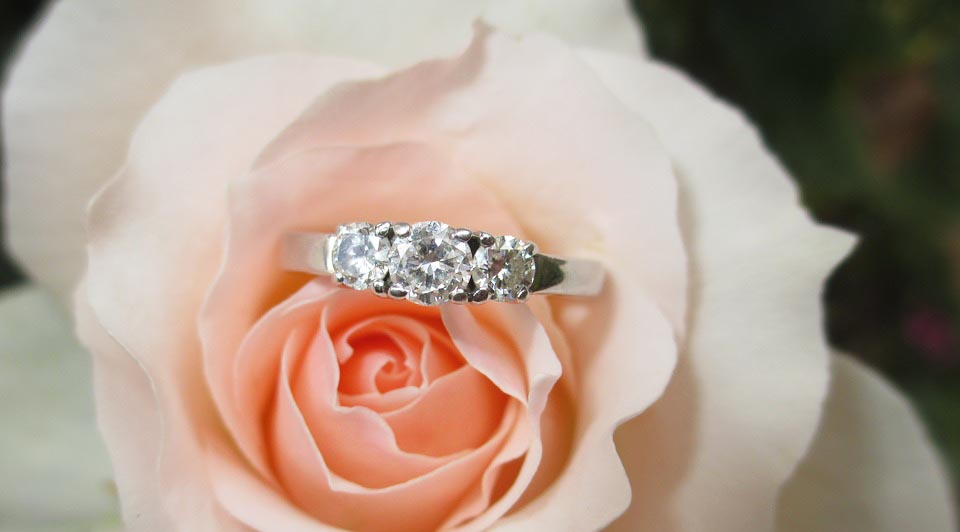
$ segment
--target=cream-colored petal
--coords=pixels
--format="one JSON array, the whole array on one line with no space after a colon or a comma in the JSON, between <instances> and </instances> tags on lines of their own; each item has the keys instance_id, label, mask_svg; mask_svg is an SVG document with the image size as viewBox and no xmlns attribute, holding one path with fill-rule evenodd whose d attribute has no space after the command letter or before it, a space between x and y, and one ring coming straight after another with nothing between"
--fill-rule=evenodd
<instances>
[{"instance_id":1,"label":"cream-colored petal","mask_svg":"<svg viewBox=\"0 0 960 532\"><path fill-rule=\"evenodd\" d=\"M957 530L955 502L943 464L932 445L920 420L904 397L871 370L854 359L844 355L836 355L832 360L832 380L819 431L809 452L780 495L777 531L782 532L898 532L903 531L948 532Z\"/></svg>"},{"instance_id":2,"label":"cream-colored petal","mask_svg":"<svg viewBox=\"0 0 960 532\"><path fill-rule=\"evenodd\" d=\"M214 500L203 466L205 439L224 437L204 380L197 326L198 308L218 267L226 218L228 180L244 173L259 150L317 94L350 75L361 76L370 69L351 61L287 55L263 57L201 70L183 76L138 126L124 170L99 194L89 209L89 268L79 306L89 304L89 318L78 322L80 333L95 359L98 414L110 454L125 461L118 469L118 485L129 530L172 530L154 523L174 522L183 530L226 530L225 519ZM130 388L152 390L152 398L137 394L137 406L117 400Z\"/></svg>"},{"instance_id":3,"label":"cream-colored petal","mask_svg":"<svg viewBox=\"0 0 960 532\"><path fill-rule=\"evenodd\" d=\"M618 432L617 446L627 465L633 489L633 506L610 530L759 531L773 529L777 491L798 464L814 434L827 384L828 350L823 336L820 296L825 277L852 246L851 236L815 224L800 204L798 194L789 177L741 115L674 70L652 62L596 52L582 54L612 92L652 125L669 153L680 182L681 216L691 267L689 338L673 381L656 406L629 423Z\"/></svg>"},{"instance_id":4,"label":"cream-colored petal","mask_svg":"<svg viewBox=\"0 0 960 532\"><path fill-rule=\"evenodd\" d=\"M93 409L90 361L86 352L74 339L68 319L52 297L37 287L23 286L0 292L0 446L0 532L34 532L72 529L105 530L120 523L108 457L97 430Z\"/></svg>"},{"instance_id":5,"label":"cream-colored petal","mask_svg":"<svg viewBox=\"0 0 960 532\"><path fill-rule=\"evenodd\" d=\"M136 123L182 71L201 66L268 52L303 51L367 60L390 67L457 51L469 41L471 23L480 17L513 32L548 31L574 43L633 53L640 51L640 35L625 0L424 0L400 2L389 0L255 0L239 2L228 0L142 2L123 0L58 1L49 8L11 72L3 100L3 122L8 232L11 249L30 276L67 299L83 268L84 208L90 198L120 166Z\"/></svg>"}]
</instances>

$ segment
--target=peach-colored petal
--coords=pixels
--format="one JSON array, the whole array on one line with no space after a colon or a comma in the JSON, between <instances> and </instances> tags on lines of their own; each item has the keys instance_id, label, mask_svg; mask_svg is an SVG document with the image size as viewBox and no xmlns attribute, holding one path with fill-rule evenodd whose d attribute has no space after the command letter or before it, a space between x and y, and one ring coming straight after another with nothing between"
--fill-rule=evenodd
<instances>
[{"instance_id":1,"label":"peach-colored petal","mask_svg":"<svg viewBox=\"0 0 960 532\"><path fill-rule=\"evenodd\" d=\"M269 459L266 453L266 435L263 430L262 421L274 403L277 387L275 376L279 374L283 354L289 350L304 349L318 333L320 317L324 307L324 299L335 290L331 283L318 281L306 285L292 297L272 309L252 327L233 356L220 359L207 358L207 376L211 391L218 407L218 414L233 438L235 443L262 475L270 477ZM322 375L328 379L328 389L332 399L338 377L335 370Z\"/></svg>"},{"instance_id":2,"label":"peach-colored petal","mask_svg":"<svg viewBox=\"0 0 960 532\"><path fill-rule=\"evenodd\" d=\"M432 456L443 456L479 447L490 437L500 423L508 398L481 373L468 364L434 382L422 396L404 407L383 416L396 436L399 446L408 452Z\"/></svg>"},{"instance_id":3,"label":"peach-colored petal","mask_svg":"<svg viewBox=\"0 0 960 532\"><path fill-rule=\"evenodd\" d=\"M476 310L463 307L443 308L442 313L446 327L462 355L468 361L469 365L482 373L504 393L524 403L527 401L527 376L523 361L518 356L518 348L507 343L506 339L499 336L495 329L491 329L475 317Z\"/></svg>"},{"instance_id":4,"label":"peach-colored petal","mask_svg":"<svg viewBox=\"0 0 960 532\"><path fill-rule=\"evenodd\" d=\"M554 33L572 42L635 54L642 48L640 34L625 0L419 0L400 3L378 0L258 0L238 3L232 0L166 0L162 2L132 2L124 0L53 1L13 68L3 99L3 119L8 232L12 249L31 275L66 299L83 269L84 216L86 203L123 162L129 137L145 112L180 74L199 67L259 54L296 51L367 60L392 67L455 52L470 40L470 25L479 17L517 33L539 30Z\"/></svg>"},{"instance_id":5,"label":"peach-colored petal","mask_svg":"<svg viewBox=\"0 0 960 532\"><path fill-rule=\"evenodd\" d=\"M354 530L365 531L395 530L400 531L433 529L484 469L500 447L503 440L517 424L518 408L509 408L498 432L480 448L410 481L377 489L373 489L355 485L332 475L308 430L293 401L293 397L287 390L284 397L279 398L273 430L274 464L283 485L292 500L322 521ZM222 499L227 508L237 516L243 511L236 507L237 499Z\"/></svg>"},{"instance_id":6,"label":"peach-colored petal","mask_svg":"<svg viewBox=\"0 0 960 532\"><path fill-rule=\"evenodd\" d=\"M287 532L346 532L340 528L320 522L300 508L284 493L252 473L246 463L228 446L220 444L212 446L208 449L206 459L216 494L221 499L233 502L228 508L235 518L254 530L269 532L276 530Z\"/></svg>"},{"instance_id":7,"label":"peach-colored petal","mask_svg":"<svg viewBox=\"0 0 960 532\"><path fill-rule=\"evenodd\" d=\"M631 422L618 435L618 446L630 471L634 495L632 508L612 530L708 530L712 532L773 529L777 491L803 456L815 430L827 384L828 350L823 336L820 294L825 277L850 248L853 240L846 234L815 225L800 205L797 192L786 173L761 143L754 129L737 113L667 66L597 53L583 54L610 90L651 123L673 159L681 185L684 228L692 259L692 309L690 332L677 376L655 408Z\"/></svg>"},{"instance_id":8,"label":"peach-colored petal","mask_svg":"<svg viewBox=\"0 0 960 532\"><path fill-rule=\"evenodd\" d=\"M540 442L531 443L531 433L536 435L545 397L560 371L542 327L524 307L508 307L502 311L513 313L501 317L510 352L525 349L521 377L530 372L531 393L523 402L532 401L527 420L518 418L516 405L503 411L503 401L494 398L501 393L473 369L465 366L433 382L420 399L384 418L363 407L338 408L332 391L337 389L339 362L332 340L326 334L333 316L346 314L362 322L363 313L375 312L377 304L393 307L392 302L349 291L330 291L328 281L318 280L308 284L293 297L269 312L242 344L239 360L276 360L277 340L283 341L282 368L275 401L264 401L262 388L256 406L238 406L254 432L263 407L272 404L271 426L262 451L269 448L270 460L279 482L299 505L327 522L342 524L351 516L347 509L366 515L389 498L391 506L412 496L432 498L434 506L415 515L405 508L391 517L391 526L414 529L428 522L457 524L483 512L490 503L494 487L505 465L527 453L526 472L504 500L515 501L538 466ZM412 436L412 423L450 428L442 417L452 412L475 412L470 430L481 430L474 439L462 431L451 431L431 437L430 446L401 451L401 445ZM241 389L252 392L252 377L275 370L253 365L237 374L252 376ZM315 334L315 339L302 356L304 334ZM476 422L479 413L489 411L488 429ZM274 339L274 348L254 340L261 335ZM486 522L510 508L504 501ZM460 375L478 375L480 380L459 381ZM378 520L356 524L376 530ZM446 400L445 408L435 408L433 399ZM463 408L453 408L457 396L464 398ZM318 334L308 324L320 317ZM441 455L445 458L429 458L409 452ZM401 307L416 313L425 312L416 306ZM276 331L294 327L291 337ZM236 432L239 443L251 436ZM246 356L242 353L256 353L260 357ZM411 411L418 415L405 418Z\"/></svg>"},{"instance_id":9,"label":"peach-colored petal","mask_svg":"<svg viewBox=\"0 0 960 532\"><path fill-rule=\"evenodd\" d=\"M407 405L412 401L421 396L422 390L416 387L404 387L391 390L385 393L375 393L359 395L350 395L340 394L338 401L343 406L363 406L379 413L389 412L403 407Z\"/></svg>"},{"instance_id":10,"label":"peach-colored petal","mask_svg":"<svg viewBox=\"0 0 960 532\"><path fill-rule=\"evenodd\" d=\"M671 324L655 305L641 298L631 299L626 295L639 293L637 286L619 286L617 292L625 294L614 299L616 311L611 311L600 301L585 303L566 302L559 309L557 320L568 325L568 338L572 351L577 354L578 383L573 401L576 422L571 454L562 472L540 496L495 524L494 531L550 530L597 530L623 512L630 502L629 483L612 440L615 427L648 406L659 397L674 366L676 351ZM618 332L605 337L583 332L607 329Z\"/></svg>"},{"instance_id":11,"label":"peach-colored petal","mask_svg":"<svg viewBox=\"0 0 960 532\"><path fill-rule=\"evenodd\" d=\"M457 524L469 518L473 519L464 525L464 530L482 530L492 524L511 508L521 497L536 473L543 455L543 444L541 440L541 420L549 395L563 372L549 337L530 309L520 305L498 305L471 309L454 306L444 306L441 311L446 324L459 321L467 312L484 310L488 319L493 317L506 326L500 331L516 349L524 372L524 386L528 393L523 400L526 405L528 435L511 439L493 465L486 473L480 484L475 486L459 511L448 518L447 524ZM491 499L497 474L513 460L519 458L522 453L524 458L514 481L496 502ZM451 328L451 334L457 344L463 343L457 336L460 330Z\"/></svg>"},{"instance_id":12,"label":"peach-colored petal","mask_svg":"<svg viewBox=\"0 0 960 532\"><path fill-rule=\"evenodd\" d=\"M151 429L159 438L156 456L130 460L127 481L119 484L122 500L135 505L139 520L127 523L132 530L148 529L150 524L172 518L184 528L211 529L219 519L202 466L202 439L218 432L218 423L203 382L194 316L218 264L225 213L224 190L228 179L244 172L262 144L298 113L306 100L346 76L366 71L347 62L289 56L258 59L199 71L183 77L144 119L133 141L127 166L92 204L90 222L90 264L86 294L95 317L87 323L99 324L116 344L99 342L102 334L92 335L88 345L97 357L117 354L117 345L135 356L146 376L135 381L131 371L99 372L97 399L111 454L149 454L149 448L137 450L128 428L152 421L161 424ZM110 404L123 396L124 389L144 382L152 382L156 416ZM157 497L139 498L135 493L159 493Z\"/></svg>"},{"instance_id":13,"label":"peach-colored petal","mask_svg":"<svg viewBox=\"0 0 960 532\"><path fill-rule=\"evenodd\" d=\"M878 375L849 356L836 354L832 357L830 390L819 429L810 451L780 493L776 529L780 532L845 532L850 531L895 532L910 530L929 532L949 532L957 530L957 518L954 498L945 468L916 413L902 396Z\"/></svg>"},{"instance_id":14,"label":"peach-colored petal","mask_svg":"<svg viewBox=\"0 0 960 532\"><path fill-rule=\"evenodd\" d=\"M333 345L326 333L328 329L326 316L331 310L326 308L322 319L320 331L310 349L297 358L298 353L284 352L284 369L278 377L290 383L281 382L280 387L289 386L297 409L314 439L317 449L332 472L353 483L375 488L382 488L401 483L426 474L451 461L452 457L434 458L400 448L395 434L380 415L364 407L337 408L335 395L338 367ZM357 293L341 292L338 299L357 299ZM286 451L280 443L272 448L273 457Z\"/></svg>"}]
</instances>

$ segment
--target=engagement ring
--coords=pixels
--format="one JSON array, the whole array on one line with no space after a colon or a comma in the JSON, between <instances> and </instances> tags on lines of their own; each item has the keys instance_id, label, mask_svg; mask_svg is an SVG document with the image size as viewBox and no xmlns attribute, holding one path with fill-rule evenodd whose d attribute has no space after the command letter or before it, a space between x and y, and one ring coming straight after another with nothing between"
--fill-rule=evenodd
<instances>
[{"instance_id":1,"label":"engagement ring","mask_svg":"<svg viewBox=\"0 0 960 532\"><path fill-rule=\"evenodd\" d=\"M331 275L344 286L358 290L371 290L380 296L408 300L423 305L437 305L443 303L524 302L531 294L553 294L569 296L589 296L598 294L602 288L604 271L597 261L559 258L538 253L536 245L512 236L496 236L483 232L451 227L441 222L428 221L411 224L384 222L378 224L352 223L339 226L336 233L289 233L282 242L282 261L286 269L321 275Z\"/></svg>"}]
</instances>

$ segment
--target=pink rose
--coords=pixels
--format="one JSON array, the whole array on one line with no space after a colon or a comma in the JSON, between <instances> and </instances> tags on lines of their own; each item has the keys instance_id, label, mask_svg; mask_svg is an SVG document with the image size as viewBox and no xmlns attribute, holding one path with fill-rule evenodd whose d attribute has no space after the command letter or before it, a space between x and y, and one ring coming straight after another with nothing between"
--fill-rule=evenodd
<instances>
[{"instance_id":1,"label":"pink rose","mask_svg":"<svg viewBox=\"0 0 960 532\"><path fill-rule=\"evenodd\" d=\"M289 3L211 6L212 18L186 23L179 15L197 8L186 1L148 7L126 3L56 4L27 49L6 95L12 243L34 277L65 294L77 282L75 314L79 336L93 355L98 423L109 450L125 523L129 530L689 530L811 530L833 520L832 505L872 497L846 529L882 522L895 531L903 518L888 505L889 492L841 474L866 446L880 446L869 469L896 476L906 464L926 494L899 500L900 507L923 508L924 530L948 530L952 519L946 482L913 416L891 392L848 358L830 356L820 326L819 290L824 278L853 243L848 235L812 224L787 177L740 116L674 71L633 52L630 32L589 27L589 9L625 21L620 4L549 6L560 18L542 23L536 9L488 5L425 29L400 21L378 27L374 15L334 5ZM608 276L602 296L586 300L535 298L525 305L422 307L349 290L279 268L279 242L290 230L330 231L344 221L431 220L529 238L550 254L593 258L603 263ZM893 414L894 426L863 442L847 431L859 420L877 420L862 398ZM520 39L480 25L468 48L458 52L471 18L482 14L510 30L530 32ZM55 67L78 46L90 46L93 66L67 73ZM83 240L75 237L84 202L97 190L86 212L86 271L82 274ZM55 80L86 105L37 92ZM62 197L63 209L35 212ZM76 133L100 131L103 142Z\"/></svg>"}]
</instances>

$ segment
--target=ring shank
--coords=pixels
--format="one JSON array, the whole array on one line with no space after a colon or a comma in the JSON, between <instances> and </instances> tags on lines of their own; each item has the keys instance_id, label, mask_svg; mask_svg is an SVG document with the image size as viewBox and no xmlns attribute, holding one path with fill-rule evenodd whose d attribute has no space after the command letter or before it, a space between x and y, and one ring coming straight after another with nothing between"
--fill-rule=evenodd
<instances>
[{"instance_id":1,"label":"ring shank","mask_svg":"<svg viewBox=\"0 0 960 532\"><path fill-rule=\"evenodd\" d=\"M336 235L324 233L311 233L300 232L286 234L281 246L281 259L284 269L322 275L333 275L332 259L333 241Z\"/></svg>"},{"instance_id":2,"label":"ring shank","mask_svg":"<svg viewBox=\"0 0 960 532\"><path fill-rule=\"evenodd\" d=\"M604 278L604 270L601 264L593 260L579 259L563 259L541 254L537 254L534 258L536 265L536 274L532 288L531 293L571 296L590 296L597 295L602 289Z\"/></svg>"},{"instance_id":3,"label":"ring shank","mask_svg":"<svg viewBox=\"0 0 960 532\"><path fill-rule=\"evenodd\" d=\"M604 278L604 269L599 262L585 259L565 259L537 253L534 257L536 269L535 279L531 288L531 293L570 296L596 296L602 289ZM304 272L319 275L333 275L332 254L335 235L327 233L313 233L300 232L287 234L282 242L281 249L282 266L288 270Z\"/></svg>"}]
</instances>

